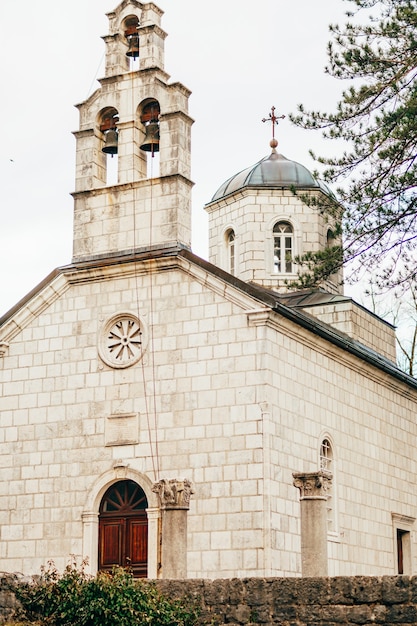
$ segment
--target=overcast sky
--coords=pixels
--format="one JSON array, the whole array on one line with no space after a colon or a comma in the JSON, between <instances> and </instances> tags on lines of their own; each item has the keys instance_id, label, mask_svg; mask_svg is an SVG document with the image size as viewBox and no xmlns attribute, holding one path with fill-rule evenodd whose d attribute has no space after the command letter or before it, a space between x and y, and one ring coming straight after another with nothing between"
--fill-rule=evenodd
<instances>
[{"instance_id":1,"label":"overcast sky","mask_svg":"<svg viewBox=\"0 0 417 626\"><path fill-rule=\"evenodd\" d=\"M0 315L11 307L56 267L70 263L72 254L72 219L74 180L75 140L71 133L78 128L78 113L74 105L86 99L98 86L95 78L103 76L104 43L100 37L108 33L108 21L105 13L117 7L117 0L0 0L0 65L2 84L0 103L1 123L0 141L1 183L0 210ZM329 23L344 22L349 3L342 0L221 0L160 0L155 3L165 11L162 26L168 34L165 47L165 68L172 80L182 82L191 90L190 114L195 121L192 138L193 218L193 251L207 258L207 228L204 206L224 180L269 154L270 126L261 122L275 104L278 114L293 113L300 102L308 108L333 109L343 85L324 74ZM308 150L332 152L334 148L322 143L320 135L294 128L286 118L277 129L279 152L314 169Z\"/></svg>"}]
</instances>

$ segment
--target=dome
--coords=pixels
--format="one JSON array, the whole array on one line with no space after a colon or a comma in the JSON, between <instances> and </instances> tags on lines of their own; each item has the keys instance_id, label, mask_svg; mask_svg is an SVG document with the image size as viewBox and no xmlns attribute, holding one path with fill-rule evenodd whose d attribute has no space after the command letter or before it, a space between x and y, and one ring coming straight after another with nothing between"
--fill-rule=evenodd
<instances>
[{"instance_id":1,"label":"dome","mask_svg":"<svg viewBox=\"0 0 417 626\"><path fill-rule=\"evenodd\" d=\"M319 189L328 195L333 195L329 189L323 182L316 179L306 167L279 154L273 149L271 154L250 167L236 174L223 183L214 195L211 202L218 200L238 190L245 188L263 188L272 189L277 188L281 189L285 188L308 189L314 188Z\"/></svg>"}]
</instances>

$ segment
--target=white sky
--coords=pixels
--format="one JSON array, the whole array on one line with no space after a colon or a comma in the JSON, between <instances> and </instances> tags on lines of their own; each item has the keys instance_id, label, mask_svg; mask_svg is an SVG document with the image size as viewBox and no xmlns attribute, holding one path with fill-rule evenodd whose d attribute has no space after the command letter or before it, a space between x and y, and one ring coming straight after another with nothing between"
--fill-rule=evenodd
<instances>
[{"instance_id":1,"label":"white sky","mask_svg":"<svg viewBox=\"0 0 417 626\"><path fill-rule=\"evenodd\" d=\"M75 140L71 132L78 129L78 113L73 105L86 99L99 85L94 78L104 76L103 62L104 44L100 36L108 34L108 21L105 13L117 7L117 0L0 0L0 68L2 83L0 106L1 129L0 138L0 315L4 313L56 267L70 263L72 254L72 198L69 194L74 190ZM225 179L269 154L270 126L261 122L275 104L278 114L295 113L298 102L315 109L333 109L343 85L324 74L329 23L344 22L349 3L342 0L235 0L157 0L156 4L165 11L162 26L168 34L165 49L165 68L172 80L181 82L191 89L190 114L195 120L192 138L192 177L195 183L193 195L193 252L207 257L207 230L204 206ZM308 150L332 152L335 147L323 145L320 135L294 128L286 118L278 125L279 152L314 169Z\"/></svg>"}]
</instances>

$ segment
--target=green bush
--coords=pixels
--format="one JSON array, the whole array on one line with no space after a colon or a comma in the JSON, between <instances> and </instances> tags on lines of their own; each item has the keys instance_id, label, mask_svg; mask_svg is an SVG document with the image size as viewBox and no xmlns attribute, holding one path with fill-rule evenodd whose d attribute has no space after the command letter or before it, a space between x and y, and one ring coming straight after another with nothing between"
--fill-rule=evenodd
<instances>
[{"instance_id":1,"label":"green bush","mask_svg":"<svg viewBox=\"0 0 417 626\"><path fill-rule=\"evenodd\" d=\"M81 568L77 568L75 563L71 562L61 575L51 562L42 570L41 575L31 583L17 588L17 595L22 605L27 620L31 622L39 622L48 626L128 626L151 625L192 626L197 622L198 612L192 600L184 598L180 600L171 600L160 594L152 582L133 578L130 572L122 568L115 568L111 574L100 572L94 577L85 574L85 563Z\"/></svg>"}]
</instances>

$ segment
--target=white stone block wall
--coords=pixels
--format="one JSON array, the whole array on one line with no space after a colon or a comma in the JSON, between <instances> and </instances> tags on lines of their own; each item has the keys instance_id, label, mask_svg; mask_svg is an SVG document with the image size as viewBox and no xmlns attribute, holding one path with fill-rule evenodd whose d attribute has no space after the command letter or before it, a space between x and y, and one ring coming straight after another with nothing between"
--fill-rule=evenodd
<instances>
[{"instance_id":1,"label":"white stone block wall","mask_svg":"<svg viewBox=\"0 0 417 626\"><path fill-rule=\"evenodd\" d=\"M395 328L353 301L347 299L339 303L333 303L323 306L317 306L305 307L305 310L319 319L345 333L350 337L371 348L394 363L396 363L396 343Z\"/></svg>"},{"instance_id":2,"label":"white stone block wall","mask_svg":"<svg viewBox=\"0 0 417 626\"><path fill-rule=\"evenodd\" d=\"M417 429L413 416L415 409L415 396L399 383L393 390L390 378L367 365L335 349L329 350L325 342L317 338L313 341L282 321L283 334L269 332L271 349L275 342L271 382L272 428L275 432L272 448L272 473L279 477L278 495L273 506L275 528L298 525L299 510L290 487L290 477L296 465L296 471L313 471L319 468L319 447L324 434L329 434L334 442L336 475L334 496L338 510L336 534L329 543L329 574L343 575L395 573L392 513L415 518L416 509L410 480L416 468L414 448ZM280 510L283 503L291 508L285 511L287 520ZM272 561L279 562L281 555L277 550ZM294 537L298 559L299 553L297 532ZM413 572L417 566L413 555ZM413 551L415 548L415 538L413 533Z\"/></svg>"},{"instance_id":3,"label":"white stone block wall","mask_svg":"<svg viewBox=\"0 0 417 626\"><path fill-rule=\"evenodd\" d=\"M49 302L30 315L18 314L21 331L14 327L1 371L0 490L0 569L34 574L49 557L62 569L70 554L86 557L82 518L98 480L117 471L112 468L119 463L152 482L158 478L189 478L195 487L188 516L188 575L192 577L300 575L299 503L297 490L292 486L292 472L317 470L320 439L325 431L333 437L337 467L338 536L330 548L331 572L343 574L394 574L391 513L415 517L414 487L416 430L414 421L415 393L370 366L273 313L254 324L260 303L185 261L180 269L168 260L160 272L136 263L137 278L129 266L71 273ZM97 347L100 330L106 319L119 311L135 311L147 326L148 344L144 359L128 369L113 369L100 360ZM136 444L106 445L108 416L137 415ZM159 475L155 473L157 431Z\"/></svg>"},{"instance_id":4,"label":"white stone block wall","mask_svg":"<svg viewBox=\"0 0 417 626\"><path fill-rule=\"evenodd\" d=\"M326 247L327 232L330 225L314 207L308 207L299 196L294 195L291 190L248 189L235 192L230 198L223 198L206 206L209 217L209 259L214 264L228 270L226 241L225 234L229 229L235 232L236 268L235 275L245 281L251 281L277 290L285 287L285 281L296 280L297 268L294 264L294 274L274 275L273 266L273 227L276 222L281 220L290 222L294 230L294 247L293 256L302 255L309 251L317 251ZM334 282L334 291L340 291L341 273Z\"/></svg>"}]
</instances>

